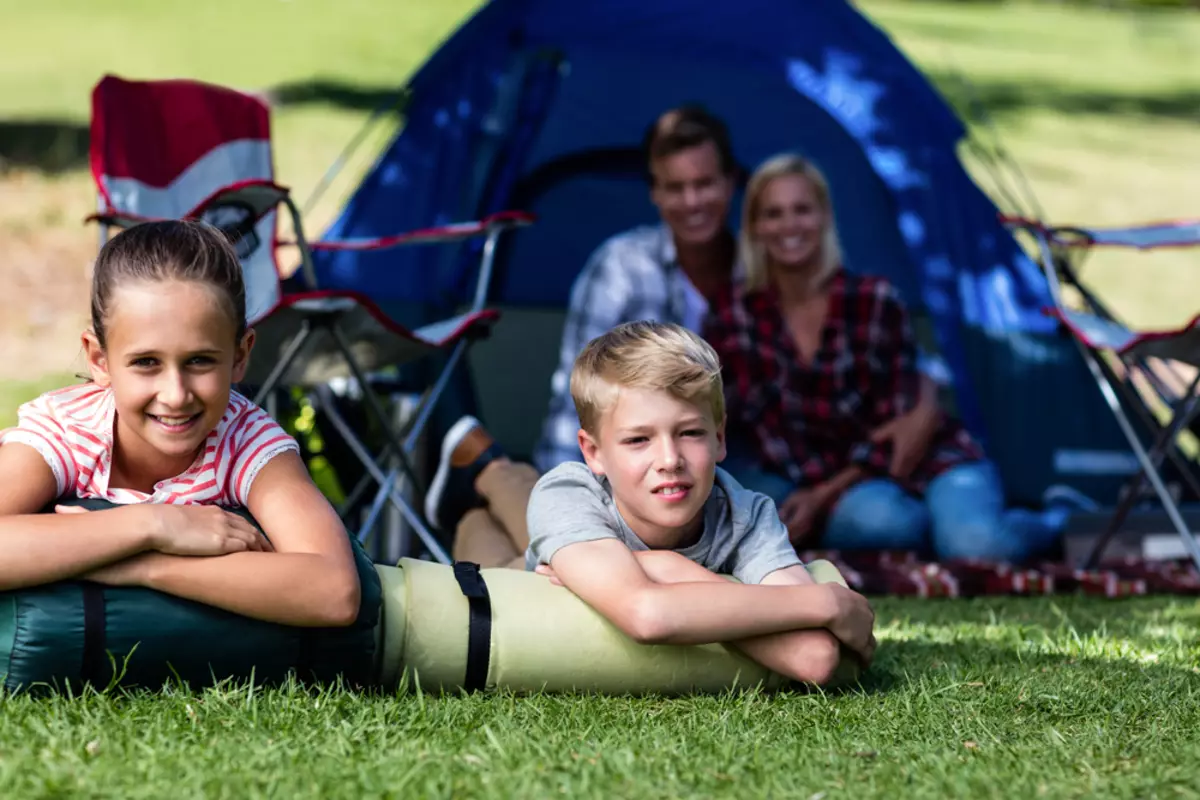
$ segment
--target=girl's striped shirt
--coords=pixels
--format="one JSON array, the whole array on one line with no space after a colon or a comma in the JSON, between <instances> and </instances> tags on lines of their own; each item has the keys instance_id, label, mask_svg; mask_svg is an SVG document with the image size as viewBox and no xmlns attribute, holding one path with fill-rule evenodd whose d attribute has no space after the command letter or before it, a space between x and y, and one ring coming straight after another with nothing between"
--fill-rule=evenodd
<instances>
[{"instance_id":1,"label":"girl's striped shirt","mask_svg":"<svg viewBox=\"0 0 1200 800\"><path fill-rule=\"evenodd\" d=\"M49 392L19 407L17 426L0 432L0 443L19 442L38 450L54 474L59 497L70 495L83 499L97 498L120 504L148 502L157 503L218 505L233 508L247 508L250 488L260 469L272 458L285 451L299 452L298 444L265 411L237 392L231 392L229 406L191 467L181 474L156 484L152 494L129 489L109 487L114 439L115 407L111 389L90 382Z\"/></svg>"}]
</instances>

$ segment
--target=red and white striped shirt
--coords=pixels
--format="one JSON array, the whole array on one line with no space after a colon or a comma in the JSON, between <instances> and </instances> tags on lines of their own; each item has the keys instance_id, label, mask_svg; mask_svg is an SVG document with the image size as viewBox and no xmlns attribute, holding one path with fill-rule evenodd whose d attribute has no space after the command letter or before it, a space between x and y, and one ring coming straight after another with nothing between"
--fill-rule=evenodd
<instances>
[{"instance_id":1,"label":"red and white striped shirt","mask_svg":"<svg viewBox=\"0 0 1200 800\"><path fill-rule=\"evenodd\" d=\"M260 469L273 457L288 450L299 451L298 444L266 412L236 392L231 392L229 406L214 430L208 436L203 449L191 467L183 473L156 484L153 494L122 488L110 488L115 407L111 389L88 383L49 392L19 407L19 426L0 432L0 443L18 442L38 450L55 475L59 498L69 494L83 499L98 498L120 504L150 502L155 503L220 505L226 507L246 507L251 485Z\"/></svg>"}]
</instances>

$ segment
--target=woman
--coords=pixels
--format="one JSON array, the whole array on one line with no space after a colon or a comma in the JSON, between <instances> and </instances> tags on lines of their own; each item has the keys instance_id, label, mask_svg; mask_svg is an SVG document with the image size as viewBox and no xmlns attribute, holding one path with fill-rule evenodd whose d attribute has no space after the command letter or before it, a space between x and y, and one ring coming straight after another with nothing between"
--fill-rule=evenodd
<instances>
[{"instance_id":1,"label":"woman","mask_svg":"<svg viewBox=\"0 0 1200 800\"><path fill-rule=\"evenodd\" d=\"M747 187L740 244L746 279L716 302L707 335L724 363L730 435L746 452L731 456L724 466L743 484L773 497L797 547L918 550L943 559L961 558L1018 561L1045 550L1057 540L1066 511L1006 510L998 473L963 427L940 412L922 459L901 479L889 470L891 445L873 432L918 405L922 382L910 320L895 288L881 278L850 274L843 269L827 183L819 171L801 157L785 154L769 159L752 177Z\"/></svg>"}]
</instances>

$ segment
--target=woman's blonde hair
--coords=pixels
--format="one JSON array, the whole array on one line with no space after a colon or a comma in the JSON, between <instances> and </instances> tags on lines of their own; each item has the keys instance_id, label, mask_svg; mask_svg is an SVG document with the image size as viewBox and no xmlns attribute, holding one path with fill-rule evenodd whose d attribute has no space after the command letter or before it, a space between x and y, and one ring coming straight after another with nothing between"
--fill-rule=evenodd
<instances>
[{"instance_id":1,"label":"woman's blonde hair","mask_svg":"<svg viewBox=\"0 0 1200 800\"><path fill-rule=\"evenodd\" d=\"M601 420L616 402L622 387L664 391L685 402L709 409L716 424L724 421L725 405L720 363L717 354L706 341L680 325L643 320L619 325L590 341L576 358L570 380L570 387L581 428L593 437L598 436Z\"/></svg>"},{"instance_id":2,"label":"woman's blonde hair","mask_svg":"<svg viewBox=\"0 0 1200 800\"><path fill-rule=\"evenodd\" d=\"M750 178L746 188L739 242L739 254L745 270L745 283L748 291L759 291L766 287L770 277L765 248L752 236L753 224L759 212L762 194L770 180L789 175L803 176L813 189L819 206L826 213L827 219L820 247L820 262L818 271L813 277L814 284L819 284L840 265L842 256L840 243L834 219L830 192L827 180L819 169L800 155L784 153L772 157L762 163Z\"/></svg>"}]
</instances>

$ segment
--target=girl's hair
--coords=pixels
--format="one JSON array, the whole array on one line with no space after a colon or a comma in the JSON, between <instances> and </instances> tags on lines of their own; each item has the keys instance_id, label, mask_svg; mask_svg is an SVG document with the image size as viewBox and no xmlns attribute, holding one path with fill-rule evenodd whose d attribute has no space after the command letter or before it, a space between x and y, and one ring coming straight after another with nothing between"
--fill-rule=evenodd
<instances>
[{"instance_id":1,"label":"girl's hair","mask_svg":"<svg viewBox=\"0 0 1200 800\"><path fill-rule=\"evenodd\" d=\"M818 285L839 266L842 257L840 243L834 219L831 196L827 180L819 169L802 157L788 152L773 157L761 164L749 180L745 191L739 248L745 272L745 286L748 291L759 291L766 287L769 279L767 259L764 247L753 238L752 226L759 213L763 190L772 179L789 175L798 175L806 179L812 187L819 206L826 214L827 220L820 248L820 265L813 279L813 285Z\"/></svg>"},{"instance_id":2,"label":"girl's hair","mask_svg":"<svg viewBox=\"0 0 1200 800\"><path fill-rule=\"evenodd\" d=\"M91 320L94 333L101 347L105 347L105 325L109 318L114 289L123 283L137 281L164 281L173 280L205 283L219 289L236 330L235 342L240 342L247 328L245 287L241 266L232 243L221 230L200 220L167 220L142 223L121 232L106 243L99 253L94 266L91 295Z\"/></svg>"}]
</instances>

